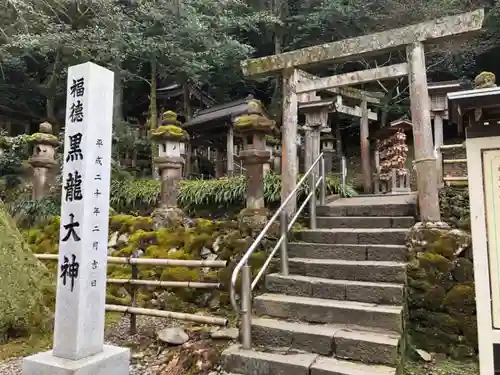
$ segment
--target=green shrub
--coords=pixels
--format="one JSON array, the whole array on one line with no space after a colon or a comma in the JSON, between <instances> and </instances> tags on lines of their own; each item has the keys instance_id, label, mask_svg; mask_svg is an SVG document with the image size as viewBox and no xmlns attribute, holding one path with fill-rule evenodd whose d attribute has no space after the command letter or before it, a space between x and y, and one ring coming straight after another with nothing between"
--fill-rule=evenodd
<instances>
[{"instance_id":1,"label":"green shrub","mask_svg":"<svg viewBox=\"0 0 500 375\"><path fill-rule=\"evenodd\" d=\"M178 200L179 206L191 214L196 213L198 217L203 213L211 214L208 216L230 216L245 206L246 192L246 180L244 176L235 176L237 177L206 180L183 180L179 182ZM132 215L150 215L157 205L160 198L161 183L159 180L122 178L124 179L112 179L110 190L110 204L113 211L125 213ZM19 225L25 227L44 224L54 216L58 215L60 211L60 189L55 189L52 196L47 197L39 201L34 201L28 196L29 192L8 204L9 212L14 215ZM273 173L266 173L264 180L264 197L268 208L277 207L281 200L281 176ZM327 177L326 182L327 195L336 194L346 197L357 195L356 191L350 186L343 187L337 177ZM299 190L297 199L302 200L310 190L306 183Z\"/></svg>"}]
</instances>

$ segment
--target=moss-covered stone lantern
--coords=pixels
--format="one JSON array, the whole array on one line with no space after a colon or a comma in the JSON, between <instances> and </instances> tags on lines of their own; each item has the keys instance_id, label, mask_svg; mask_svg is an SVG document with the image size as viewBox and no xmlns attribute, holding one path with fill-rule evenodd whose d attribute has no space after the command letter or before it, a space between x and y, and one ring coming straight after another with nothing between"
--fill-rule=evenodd
<instances>
[{"instance_id":1,"label":"moss-covered stone lantern","mask_svg":"<svg viewBox=\"0 0 500 375\"><path fill-rule=\"evenodd\" d=\"M177 119L176 113L172 111L168 111L163 114L161 126L151 133L151 137L158 147L158 157L155 158L154 162L159 171L161 182L161 189L160 206L153 212L153 220L155 227L174 227L178 225L184 217L184 213L177 207L177 186L182 177L182 168L185 162L184 158L181 155L181 145L185 143L189 138L188 132L180 127L181 123Z\"/></svg>"},{"instance_id":2,"label":"moss-covered stone lantern","mask_svg":"<svg viewBox=\"0 0 500 375\"><path fill-rule=\"evenodd\" d=\"M40 123L39 132L35 133L27 138L27 142L33 147L33 152L28 162L33 169L32 180L32 200L39 200L44 197L48 189L49 175L50 171L56 167L57 163L55 159L56 148L59 144L57 137L52 132L52 124L45 122L41 124Z\"/></svg>"},{"instance_id":3,"label":"moss-covered stone lantern","mask_svg":"<svg viewBox=\"0 0 500 375\"><path fill-rule=\"evenodd\" d=\"M248 219L255 224L260 224L266 221L268 213L264 201L264 182L263 178L264 170L263 165L271 158L271 153L266 147L266 135L273 134L275 127L275 121L268 119L264 112L263 106L260 101L251 98L248 102L248 113L234 118L234 129L242 136L243 142L243 150L238 154L244 165L247 179L247 191L246 208L241 211L240 216L244 221Z\"/></svg>"}]
</instances>

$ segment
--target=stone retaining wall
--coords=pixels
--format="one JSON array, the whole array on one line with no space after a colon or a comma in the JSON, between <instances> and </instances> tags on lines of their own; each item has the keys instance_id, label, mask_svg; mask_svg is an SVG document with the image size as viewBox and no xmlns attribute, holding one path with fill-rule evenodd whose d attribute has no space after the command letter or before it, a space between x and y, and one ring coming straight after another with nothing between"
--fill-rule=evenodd
<instances>
[{"instance_id":1,"label":"stone retaining wall","mask_svg":"<svg viewBox=\"0 0 500 375\"><path fill-rule=\"evenodd\" d=\"M467 232L449 227L446 223L430 224L417 223L412 229L409 238L409 250L410 262L408 268L408 285L409 331L413 345L417 348L433 352L445 353L455 358L460 358L474 356L477 352L477 328L473 268L471 246L471 237Z\"/></svg>"}]
</instances>

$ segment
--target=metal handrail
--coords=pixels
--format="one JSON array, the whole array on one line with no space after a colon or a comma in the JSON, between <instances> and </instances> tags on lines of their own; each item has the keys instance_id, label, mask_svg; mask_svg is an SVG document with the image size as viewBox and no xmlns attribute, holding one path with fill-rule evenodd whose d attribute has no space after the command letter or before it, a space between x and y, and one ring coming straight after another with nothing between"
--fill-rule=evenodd
<instances>
[{"instance_id":1,"label":"metal handrail","mask_svg":"<svg viewBox=\"0 0 500 375\"><path fill-rule=\"evenodd\" d=\"M236 266L231 276L230 293L230 297L231 303L235 311L242 314L242 333L243 349L251 349L251 296L253 290L265 272L278 249L281 249L280 253L281 257L281 274L285 276L289 274L288 263L288 233L306 205L310 201L309 207L310 225L311 229L316 229L316 189L320 186L320 204L324 206L326 193L325 166L324 156L322 152L312 164L288 196L267 223L243 256ZM251 279L251 272L248 260L278 217L280 217L280 226L281 236L253 281ZM311 190L296 212L290 220L285 208L290 201L295 198L298 191L309 177ZM236 300L236 284L240 271L242 271L242 289L241 294L242 308L240 309ZM319 178L316 177L317 166L319 166Z\"/></svg>"}]
</instances>

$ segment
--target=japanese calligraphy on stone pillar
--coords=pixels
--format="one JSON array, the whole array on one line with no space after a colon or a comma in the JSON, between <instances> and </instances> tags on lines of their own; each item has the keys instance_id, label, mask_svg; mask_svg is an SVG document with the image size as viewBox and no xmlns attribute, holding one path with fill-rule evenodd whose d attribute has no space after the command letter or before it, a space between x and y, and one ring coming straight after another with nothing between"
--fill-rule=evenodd
<instances>
[{"instance_id":1,"label":"japanese calligraphy on stone pillar","mask_svg":"<svg viewBox=\"0 0 500 375\"><path fill-rule=\"evenodd\" d=\"M87 63L70 67L68 71L62 190L58 274L54 344L54 354L60 357L73 359L101 351L103 343L107 253L111 151L113 85L114 81L112 72L92 63Z\"/></svg>"}]
</instances>

